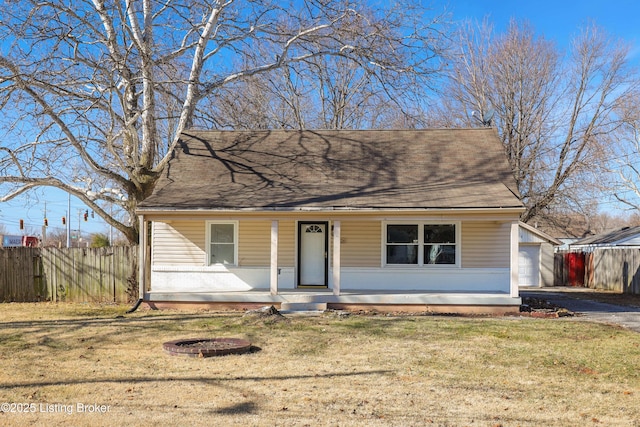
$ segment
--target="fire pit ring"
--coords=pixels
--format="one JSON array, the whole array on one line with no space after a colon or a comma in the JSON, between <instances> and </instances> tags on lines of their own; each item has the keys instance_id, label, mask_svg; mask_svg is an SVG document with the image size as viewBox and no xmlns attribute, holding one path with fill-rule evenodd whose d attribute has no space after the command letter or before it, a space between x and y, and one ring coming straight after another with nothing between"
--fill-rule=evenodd
<instances>
[{"instance_id":1,"label":"fire pit ring","mask_svg":"<svg viewBox=\"0 0 640 427\"><path fill-rule=\"evenodd\" d=\"M177 356L202 357L210 357L245 353L251 351L251 343L247 340L235 338L191 338L187 339L182 339L165 342L163 345L163 350L171 355Z\"/></svg>"}]
</instances>

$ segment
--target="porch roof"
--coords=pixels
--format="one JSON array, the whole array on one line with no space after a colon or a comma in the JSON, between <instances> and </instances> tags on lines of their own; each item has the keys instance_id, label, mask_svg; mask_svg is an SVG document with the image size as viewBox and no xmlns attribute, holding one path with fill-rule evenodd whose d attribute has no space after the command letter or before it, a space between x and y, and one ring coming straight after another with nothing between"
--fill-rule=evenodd
<instances>
[{"instance_id":1,"label":"porch roof","mask_svg":"<svg viewBox=\"0 0 640 427\"><path fill-rule=\"evenodd\" d=\"M394 209L522 208L515 182L495 129L477 129L289 131L283 130L248 131L187 131L182 134L177 147L151 195L139 205L138 211L217 209L293 210L298 209Z\"/></svg>"}]
</instances>

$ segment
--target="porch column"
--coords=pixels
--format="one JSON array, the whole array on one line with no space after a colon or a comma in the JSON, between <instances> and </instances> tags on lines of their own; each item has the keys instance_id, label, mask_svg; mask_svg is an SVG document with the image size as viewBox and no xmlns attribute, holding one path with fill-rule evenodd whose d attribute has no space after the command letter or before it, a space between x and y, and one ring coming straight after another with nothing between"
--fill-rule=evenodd
<instances>
[{"instance_id":1,"label":"porch column","mask_svg":"<svg viewBox=\"0 0 640 427\"><path fill-rule=\"evenodd\" d=\"M273 220L271 226L271 245L270 256L271 254L270 263L270 291L271 295L277 295L278 291L278 234L279 220Z\"/></svg>"},{"instance_id":2,"label":"porch column","mask_svg":"<svg viewBox=\"0 0 640 427\"><path fill-rule=\"evenodd\" d=\"M333 267L332 271L333 285L333 294L337 296L340 295L340 271L341 267L340 263L341 253L340 255L341 241L341 221L333 221Z\"/></svg>"},{"instance_id":3,"label":"porch column","mask_svg":"<svg viewBox=\"0 0 640 427\"><path fill-rule=\"evenodd\" d=\"M144 215L139 215L138 218L139 224L138 228L139 232L139 239L138 256L139 260L138 265L139 298L144 300L146 287L146 268L148 260L147 257L147 229Z\"/></svg>"},{"instance_id":4,"label":"porch column","mask_svg":"<svg viewBox=\"0 0 640 427\"><path fill-rule=\"evenodd\" d=\"M510 296L515 298L519 296L519 221L514 221L511 223L510 238Z\"/></svg>"}]
</instances>

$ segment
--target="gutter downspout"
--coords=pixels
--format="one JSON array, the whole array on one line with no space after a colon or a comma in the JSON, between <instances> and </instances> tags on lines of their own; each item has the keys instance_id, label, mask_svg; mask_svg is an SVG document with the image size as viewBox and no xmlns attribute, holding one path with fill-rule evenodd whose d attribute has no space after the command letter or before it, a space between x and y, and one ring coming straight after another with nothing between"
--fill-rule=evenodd
<instances>
[{"instance_id":1,"label":"gutter downspout","mask_svg":"<svg viewBox=\"0 0 640 427\"><path fill-rule=\"evenodd\" d=\"M128 314L135 312L139 307L143 301L143 298L139 298L136 302L134 306L125 313Z\"/></svg>"}]
</instances>

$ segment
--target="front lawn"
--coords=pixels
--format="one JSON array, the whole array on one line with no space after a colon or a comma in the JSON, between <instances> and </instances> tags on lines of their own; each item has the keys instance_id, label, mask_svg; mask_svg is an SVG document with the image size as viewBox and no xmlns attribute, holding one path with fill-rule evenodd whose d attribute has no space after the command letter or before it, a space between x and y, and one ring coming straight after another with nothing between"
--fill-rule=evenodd
<instances>
[{"instance_id":1,"label":"front lawn","mask_svg":"<svg viewBox=\"0 0 640 427\"><path fill-rule=\"evenodd\" d=\"M0 304L0 404L0 425L154 425L295 426L425 426L495 426L640 425L640 334L613 327L565 318L552 319L425 316L325 315L321 317L291 317L285 322L244 316L240 313L140 310L132 314L123 314L130 307L43 303L37 304ZM163 352L162 343L179 338L232 337L249 339L256 348L251 354L207 358L174 357Z\"/></svg>"}]
</instances>

